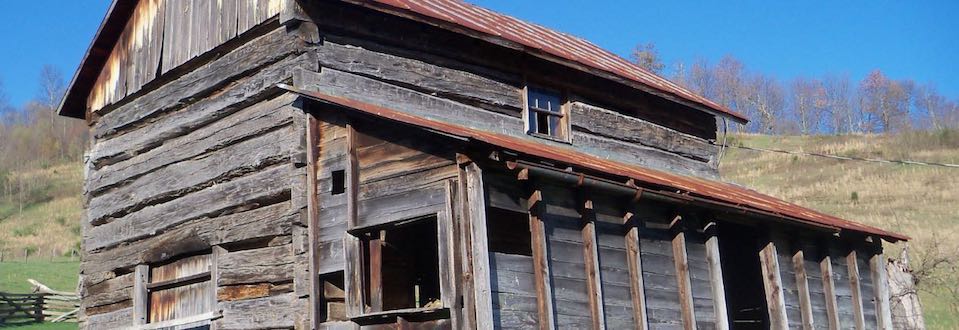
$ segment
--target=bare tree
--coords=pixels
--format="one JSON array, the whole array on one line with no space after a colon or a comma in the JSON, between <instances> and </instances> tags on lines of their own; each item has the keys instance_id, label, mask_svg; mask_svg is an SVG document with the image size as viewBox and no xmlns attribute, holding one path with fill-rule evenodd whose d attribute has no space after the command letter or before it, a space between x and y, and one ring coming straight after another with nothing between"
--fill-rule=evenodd
<instances>
[{"instance_id":1,"label":"bare tree","mask_svg":"<svg viewBox=\"0 0 959 330\"><path fill-rule=\"evenodd\" d=\"M658 52L655 47L655 44L650 42L645 44L639 43L634 49L631 55L633 62L651 72L656 74L660 74L665 66L664 65Z\"/></svg>"},{"instance_id":2,"label":"bare tree","mask_svg":"<svg viewBox=\"0 0 959 330\"><path fill-rule=\"evenodd\" d=\"M809 134L820 130L820 125L822 121L822 113L826 106L826 101L825 92L820 81L815 79L797 78L792 81L790 92L792 97L792 111L799 125L800 130L802 134Z\"/></svg>"},{"instance_id":3,"label":"bare tree","mask_svg":"<svg viewBox=\"0 0 959 330\"><path fill-rule=\"evenodd\" d=\"M743 79L744 72L743 64L737 59L729 55L725 55L714 68L715 85L717 101L721 104L734 110L741 111L740 105L745 99Z\"/></svg>"},{"instance_id":4,"label":"bare tree","mask_svg":"<svg viewBox=\"0 0 959 330\"><path fill-rule=\"evenodd\" d=\"M687 87L691 89L698 94L707 98L714 98L714 86L715 80L712 69L705 59L699 59L693 63L689 70Z\"/></svg>"},{"instance_id":5,"label":"bare tree","mask_svg":"<svg viewBox=\"0 0 959 330\"><path fill-rule=\"evenodd\" d=\"M778 124L785 102L785 92L781 85L773 78L760 74L756 74L750 78L746 85L746 103L743 107L750 110L746 112L758 115L758 121L753 119L752 127L752 131L765 134L772 134L777 132Z\"/></svg>"},{"instance_id":6,"label":"bare tree","mask_svg":"<svg viewBox=\"0 0 959 330\"><path fill-rule=\"evenodd\" d=\"M923 112L922 115L928 123L928 127L938 131L943 128L941 121L942 111L946 104L945 98L940 95L936 87L931 83L919 87L916 91L914 100L917 110Z\"/></svg>"}]
</instances>

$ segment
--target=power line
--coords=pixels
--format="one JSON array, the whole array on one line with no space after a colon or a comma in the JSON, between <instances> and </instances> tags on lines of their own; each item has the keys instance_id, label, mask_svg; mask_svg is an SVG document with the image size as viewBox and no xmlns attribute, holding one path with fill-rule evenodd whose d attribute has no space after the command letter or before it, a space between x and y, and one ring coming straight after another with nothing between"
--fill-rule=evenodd
<instances>
[{"instance_id":1,"label":"power line","mask_svg":"<svg viewBox=\"0 0 959 330\"><path fill-rule=\"evenodd\" d=\"M849 161L857 161L877 163L893 164L912 165L931 166L953 168L959 168L959 164L942 163L907 160L894 160L848 156L842 156L818 153L793 151L752 147L736 145L721 145L722 147L733 148L763 152L795 155L810 156Z\"/></svg>"}]
</instances>

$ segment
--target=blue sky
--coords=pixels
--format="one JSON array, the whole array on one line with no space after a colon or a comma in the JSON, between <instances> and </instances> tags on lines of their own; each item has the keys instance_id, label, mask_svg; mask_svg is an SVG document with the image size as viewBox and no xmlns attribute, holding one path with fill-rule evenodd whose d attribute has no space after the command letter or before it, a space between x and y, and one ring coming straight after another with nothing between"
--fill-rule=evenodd
<instances>
[{"instance_id":1,"label":"blue sky","mask_svg":"<svg viewBox=\"0 0 959 330\"><path fill-rule=\"evenodd\" d=\"M911 78L921 83L934 82L949 99L959 99L959 19L954 18L959 11L959 1L918 2L892 1L709 1L686 2L674 1L582 0L558 1L536 0L470 0L480 5L588 39L625 57L637 42L654 42L668 65L677 61L691 62L701 57L714 63L727 53L741 59L749 70L765 72L785 81L797 76L818 77L827 73L848 74L853 81L858 81L873 69L880 69L894 79ZM39 71L44 64L51 64L61 69L67 78L71 78L109 4L108 0L84 0L80 1L42 0L20 1L8 0L0 2L0 77L12 105L20 105L36 95Z\"/></svg>"}]
</instances>

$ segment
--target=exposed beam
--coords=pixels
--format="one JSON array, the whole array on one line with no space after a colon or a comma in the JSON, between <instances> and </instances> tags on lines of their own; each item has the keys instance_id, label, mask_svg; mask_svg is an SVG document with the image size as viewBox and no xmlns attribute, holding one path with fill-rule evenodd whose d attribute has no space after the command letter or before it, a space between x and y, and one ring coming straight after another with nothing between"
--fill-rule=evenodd
<instances>
[{"instance_id":1,"label":"exposed beam","mask_svg":"<svg viewBox=\"0 0 959 330\"><path fill-rule=\"evenodd\" d=\"M312 113L302 113L307 119L306 124L307 162L306 166L307 176L307 214L308 256L309 260L308 269L310 275L309 280L310 299L309 297L311 322L314 329L319 329L319 321L320 311L322 286L318 279L319 261L320 252L318 250L317 239L319 235L319 202L317 182L317 176L319 157L320 134L319 121Z\"/></svg>"},{"instance_id":2,"label":"exposed beam","mask_svg":"<svg viewBox=\"0 0 959 330\"><path fill-rule=\"evenodd\" d=\"M646 305L642 265L640 258L640 253L639 232L637 219L634 219L635 213L631 212L627 212L624 216L624 223L628 226L628 230L626 234L626 250L627 262L629 269L631 297L632 301L635 322L638 330L645 330L649 329L646 311Z\"/></svg>"},{"instance_id":3,"label":"exposed beam","mask_svg":"<svg viewBox=\"0 0 959 330\"><path fill-rule=\"evenodd\" d=\"M676 278L678 285L679 299L683 325L684 329L693 330L697 328L696 324L692 291L686 247L685 228L681 216L676 216L670 225L675 232L672 241L672 247L674 264L676 271Z\"/></svg>"},{"instance_id":4,"label":"exposed beam","mask_svg":"<svg viewBox=\"0 0 959 330\"><path fill-rule=\"evenodd\" d=\"M603 301L603 293L601 281L601 276L598 253L597 239L595 225L595 215L592 200L581 191L579 201L581 218L584 222L584 226L582 230L585 270L592 323L593 329L606 329Z\"/></svg>"},{"instance_id":5,"label":"exposed beam","mask_svg":"<svg viewBox=\"0 0 959 330\"><path fill-rule=\"evenodd\" d=\"M708 236L705 243L706 251L706 259L708 266L712 300L713 299L716 329L721 330L728 330L730 325L728 318L723 277L723 272L721 262L716 223L711 222L705 226L704 232Z\"/></svg>"},{"instance_id":6,"label":"exposed beam","mask_svg":"<svg viewBox=\"0 0 959 330\"><path fill-rule=\"evenodd\" d=\"M839 326L838 305L836 296L836 292L832 267L831 256L825 255L820 262L820 266L822 274L822 278L824 294L826 301L826 306L829 328L831 330L838 330Z\"/></svg>"},{"instance_id":7,"label":"exposed beam","mask_svg":"<svg viewBox=\"0 0 959 330\"><path fill-rule=\"evenodd\" d=\"M800 303L801 314L802 318L802 328L805 330L809 330L814 329L815 320L814 320L806 270L805 267L805 260L804 251L801 249L797 249L792 257L793 268L796 279L797 286Z\"/></svg>"},{"instance_id":8,"label":"exposed beam","mask_svg":"<svg viewBox=\"0 0 959 330\"><path fill-rule=\"evenodd\" d=\"M875 296L877 300L876 303L877 324L879 329L890 330L893 328L890 304L890 295L888 279L886 271L886 263L883 253L877 253L871 257L870 262Z\"/></svg>"},{"instance_id":9,"label":"exposed beam","mask_svg":"<svg viewBox=\"0 0 959 330\"><path fill-rule=\"evenodd\" d=\"M137 265L134 270L133 297L133 312L132 310L133 327L148 323L148 301L149 297L147 287L149 279L149 265Z\"/></svg>"},{"instance_id":10,"label":"exposed beam","mask_svg":"<svg viewBox=\"0 0 959 330\"><path fill-rule=\"evenodd\" d=\"M543 221L539 216L542 208L542 192L534 188L530 194L528 201L532 251L533 256L534 274L534 278L536 286L538 319L539 328L544 330L551 329L555 329L553 314L552 291L546 242L545 225Z\"/></svg>"},{"instance_id":11,"label":"exposed beam","mask_svg":"<svg viewBox=\"0 0 959 330\"><path fill-rule=\"evenodd\" d=\"M471 259L473 286L472 292L475 315L475 324L477 329L493 329L492 296L490 273L489 253L486 223L485 195L481 170L473 161L461 166L461 178L465 176L468 211L467 211L471 241Z\"/></svg>"},{"instance_id":12,"label":"exposed beam","mask_svg":"<svg viewBox=\"0 0 959 330\"><path fill-rule=\"evenodd\" d=\"M778 260L778 254L776 245L772 241L768 241L760 252L760 258L769 319L771 329L787 329L788 324L780 271Z\"/></svg>"},{"instance_id":13,"label":"exposed beam","mask_svg":"<svg viewBox=\"0 0 959 330\"><path fill-rule=\"evenodd\" d=\"M857 330L865 330L865 320L862 302L861 281L858 267L857 256L857 251L853 249L846 255L846 262L849 274L849 279L852 297L852 301L855 325Z\"/></svg>"}]
</instances>

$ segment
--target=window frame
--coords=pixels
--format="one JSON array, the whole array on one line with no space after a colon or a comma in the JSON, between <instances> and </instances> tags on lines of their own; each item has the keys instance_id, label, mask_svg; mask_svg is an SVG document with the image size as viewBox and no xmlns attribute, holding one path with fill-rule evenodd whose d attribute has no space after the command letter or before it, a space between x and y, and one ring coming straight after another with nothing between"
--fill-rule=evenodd
<instances>
[{"instance_id":1,"label":"window frame","mask_svg":"<svg viewBox=\"0 0 959 330\"><path fill-rule=\"evenodd\" d=\"M566 90L561 88L554 88L547 84L541 84L533 82L526 82L522 90L523 98L523 111L522 115L524 123L524 131L528 135L563 143L570 144L572 140L572 130L570 116L570 99ZM542 91L544 94L549 93L557 95L560 102L560 111L556 112L546 109L530 107L530 93L531 89ZM538 131L537 127L533 127L532 115L540 113L552 117L559 117L558 129L555 134L549 133L542 133Z\"/></svg>"},{"instance_id":2,"label":"window frame","mask_svg":"<svg viewBox=\"0 0 959 330\"><path fill-rule=\"evenodd\" d=\"M178 327L188 325L192 327L212 326L212 320L221 316L216 307L217 301L216 291L217 273L217 257L224 252L218 246L204 252L188 254L169 259L161 263L141 264L134 268L133 329L145 330ZM150 308L150 293L164 290L168 290L195 284L206 283L210 286L209 291L210 297L213 307L211 311L193 315L156 322L149 322ZM154 268L189 258L208 254L210 261L209 269L206 271L169 280L153 282L151 272Z\"/></svg>"}]
</instances>

